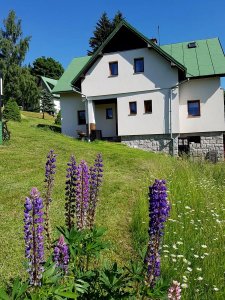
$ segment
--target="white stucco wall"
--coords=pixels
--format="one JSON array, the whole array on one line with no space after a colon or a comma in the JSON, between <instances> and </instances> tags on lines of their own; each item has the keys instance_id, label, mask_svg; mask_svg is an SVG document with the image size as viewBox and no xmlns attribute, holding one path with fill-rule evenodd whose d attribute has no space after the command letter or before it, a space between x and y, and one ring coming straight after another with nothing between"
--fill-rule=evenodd
<instances>
[{"instance_id":1,"label":"white stucco wall","mask_svg":"<svg viewBox=\"0 0 225 300\"><path fill-rule=\"evenodd\" d=\"M157 134L163 134L170 133L169 105L170 89L166 89L168 90L157 91L149 93L142 93L134 95L125 95L117 98L118 112L118 136L127 135L134 135ZM172 96L172 129L173 133L179 133L179 95L177 90ZM134 101L138 102L137 103L137 115L130 115L129 107L129 103ZM152 113L145 113L144 102L146 100L152 100Z\"/></svg>"},{"instance_id":2,"label":"white stucco wall","mask_svg":"<svg viewBox=\"0 0 225 300\"><path fill-rule=\"evenodd\" d=\"M83 99L80 95L73 93L64 93L66 94L61 94L60 103L61 108L62 124L62 133L69 136L76 137L77 137L77 130L87 131L86 130L86 125L78 125L78 115L77 111L80 110L85 110L85 103L81 101Z\"/></svg>"},{"instance_id":3,"label":"white stucco wall","mask_svg":"<svg viewBox=\"0 0 225 300\"><path fill-rule=\"evenodd\" d=\"M60 110L60 99L59 98L55 98L54 96L53 100L54 102L54 107L57 114Z\"/></svg>"},{"instance_id":4,"label":"white stucco wall","mask_svg":"<svg viewBox=\"0 0 225 300\"><path fill-rule=\"evenodd\" d=\"M152 49L143 48L115 53L104 54L89 70L86 74L82 84L82 92L88 96L97 96L127 93L150 90L157 88L167 88L176 84L178 80L178 73L175 67L171 68L170 63ZM134 59L144 57L144 73L140 73L134 74ZM118 61L118 76L110 76L109 67L109 62L113 61Z\"/></svg>"},{"instance_id":5,"label":"white stucco wall","mask_svg":"<svg viewBox=\"0 0 225 300\"><path fill-rule=\"evenodd\" d=\"M180 86L180 104L179 108L180 124L180 133L205 132L221 131L225 131L224 112L224 102L223 91L220 87L220 78L205 78L201 79L192 80ZM200 100L200 117L188 117L187 100Z\"/></svg>"}]
</instances>

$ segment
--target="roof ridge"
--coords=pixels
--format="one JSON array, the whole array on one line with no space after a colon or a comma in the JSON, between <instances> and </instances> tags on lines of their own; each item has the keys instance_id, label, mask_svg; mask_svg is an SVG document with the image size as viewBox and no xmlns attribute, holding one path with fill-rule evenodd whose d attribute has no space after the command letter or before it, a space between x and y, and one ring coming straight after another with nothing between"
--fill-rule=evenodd
<instances>
[{"instance_id":1,"label":"roof ridge","mask_svg":"<svg viewBox=\"0 0 225 300\"><path fill-rule=\"evenodd\" d=\"M199 39L193 39L188 41L178 42L165 44L158 46L161 47L172 45L180 44L189 43L194 41L196 42L201 41L205 41L214 39L218 39L219 41L219 37L212 37L214 38Z\"/></svg>"}]
</instances>

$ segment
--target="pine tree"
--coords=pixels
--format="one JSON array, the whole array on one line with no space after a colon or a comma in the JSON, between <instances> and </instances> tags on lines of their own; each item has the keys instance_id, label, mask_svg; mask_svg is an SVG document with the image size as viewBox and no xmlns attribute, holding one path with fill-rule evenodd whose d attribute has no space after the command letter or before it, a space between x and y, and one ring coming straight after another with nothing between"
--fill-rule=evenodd
<instances>
[{"instance_id":1,"label":"pine tree","mask_svg":"<svg viewBox=\"0 0 225 300\"><path fill-rule=\"evenodd\" d=\"M12 120L20 122L21 120L21 116L20 111L18 105L15 100L11 99L10 99L5 106L3 112L3 118L7 120Z\"/></svg>"},{"instance_id":2,"label":"pine tree","mask_svg":"<svg viewBox=\"0 0 225 300\"><path fill-rule=\"evenodd\" d=\"M124 19L122 14L119 10L114 17L112 21L108 18L108 16L106 12L104 12L98 21L95 27L95 29L93 33L93 38L92 36L89 40L89 44L92 50L88 50L88 55L92 55L107 38L110 34L120 22Z\"/></svg>"},{"instance_id":3,"label":"pine tree","mask_svg":"<svg viewBox=\"0 0 225 300\"><path fill-rule=\"evenodd\" d=\"M47 91L48 90L43 89L41 93L41 97L40 106L43 116L42 116L44 120L45 114L46 112L50 113L54 113L54 105L53 98L52 94Z\"/></svg>"}]
</instances>

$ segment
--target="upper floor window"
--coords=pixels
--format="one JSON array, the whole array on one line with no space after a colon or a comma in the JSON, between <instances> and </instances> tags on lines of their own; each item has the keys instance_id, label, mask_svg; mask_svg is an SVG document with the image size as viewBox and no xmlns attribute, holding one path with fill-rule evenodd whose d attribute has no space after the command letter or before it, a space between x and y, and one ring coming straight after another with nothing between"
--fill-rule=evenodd
<instances>
[{"instance_id":1,"label":"upper floor window","mask_svg":"<svg viewBox=\"0 0 225 300\"><path fill-rule=\"evenodd\" d=\"M133 115L137 114L137 102L129 102L130 115Z\"/></svg>"},{"instance_id":2,"label":"upper floor window","mask_svg":"<svg viewBox=\"0 0 225 300\"><path fill-rule=\"evenodd\" d=\"M118 74L118 62L116 61L114 62L109 62L109 66L110 76L117 76Z\"/></svg>"},{"instance_id":3,"label":"upper floor window","mask_svg":"<svg viewBox=\"0 0 225 300\"><path fill-rule=\"evenodd\" d=\"M144 58L135 58L134 61L134 72L137 73L144 72Z\"/></svg>"},{"instance_id":4,"label":"upper floor window","mask_svg":"<svg viewBox=\"0 0 225 300\"><path fill-rule=\"evenodd\" d=\"M200 116L200 100L192 100L194 101L189 101L187 102L188 110L188 116L191 117Z\"/></svg>"},{"instance_id":5,"label":"upper floor window","mask_svg":"<svg viewBox=\"0 0 225 300\"><path fill-rule=\"evenodd\" d=\"M113 119L113 109L111 108L106 108L106 119Z\"/></svg>"},{"instance_id":6,"label":"upper floor window","mask_svg":"<svg viewBox=\"0 0 225 300\"><path fill-rule=\"evenodd\" d=\"M86 119L85 110L80 110L82 111L78 111L78 125L85 125L86 123Z\"/></svg>"},{"instance_id":7,"label":"upper floor window","mask_svg":"<svg viewBox=\"0 0 225 300\"><path fill-rule=\"evenodd\" d=\"M145 113L152 113L152 100L145 100L144 103Z\"/></svg>"}]
</instances>

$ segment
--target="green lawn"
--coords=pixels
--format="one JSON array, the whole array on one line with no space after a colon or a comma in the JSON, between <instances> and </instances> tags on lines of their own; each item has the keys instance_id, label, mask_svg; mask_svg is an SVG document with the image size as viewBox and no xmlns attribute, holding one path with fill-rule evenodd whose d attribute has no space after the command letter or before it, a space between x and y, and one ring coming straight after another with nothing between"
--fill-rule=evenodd
<instances>
[{"instance_id":1,"label":"green lawn","mask_svg":"<svg viewBox=\"0 0 225 300\"><path fill-rule=\"evenodd\" d=\"M64 221L64 186L67 162L73 153L77 160L85 159L88 163L92 163L97 153L101 152L104 159L104 182L101 193L101 198L98 208L97 223L108 228L108 238L111 242L111 248L105 255L122 263L135 256L139 248L146 244L146 237L148 218L147 197L148 187L155 178L164 178L168 180L169 192L169 198L172 204L171 218L167 225L165 239L165 248L163 248L162 269L163 276L172 279L185 283L187 278L188 288L183 291L184 299L225 299L225 285L224 281L225 261L225 189L224 185L225 177L225 167L223 163L215 165L200 163L194 163L173 158L160 154L156 154L128 148L121 144L105 142L98 142L88 143L79 141L45 129L37 128L37 124L53 124L52 116L43 121L39 115L24 112L21 123L8 122L11 132L11 142L0 147L0 172L1 176L0 195L0 218L1 222L0 231L1 240L0 247L0 283L13 276L24 273L22 265L23 259L23 209L24 199L32 187L36 186L43 192L44 167L47 153L50 149L54 149L57 154L57 171L51 211L52 225L62 225Z\"/></svg>"}]
</instances>

